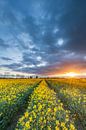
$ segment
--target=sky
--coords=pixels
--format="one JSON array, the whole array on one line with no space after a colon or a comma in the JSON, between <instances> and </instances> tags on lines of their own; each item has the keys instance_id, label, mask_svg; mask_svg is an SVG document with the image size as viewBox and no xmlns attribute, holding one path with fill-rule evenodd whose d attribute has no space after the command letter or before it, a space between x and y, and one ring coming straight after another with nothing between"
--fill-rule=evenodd
<instances>
[{"instance_id":1,"label":"sky","mask_svg":"<svg viewBox=\"0 0 86 130\"><path fill-rule=\"evenodd\" d=\"M45 75L54 75L59 74L70 71L81 73L86 73L86 0L0 0L0 72L7 72L5 71L13 72L17 72L30 74Z\"/></svg>"}]
</instances>

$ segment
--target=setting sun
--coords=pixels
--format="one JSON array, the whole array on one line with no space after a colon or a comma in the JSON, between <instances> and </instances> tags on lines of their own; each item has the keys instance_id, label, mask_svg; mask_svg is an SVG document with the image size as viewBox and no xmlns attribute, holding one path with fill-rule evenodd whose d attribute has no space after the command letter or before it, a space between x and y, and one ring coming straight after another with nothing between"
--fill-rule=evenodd
<instances>
[{"instance_id":1,"label":"setting sun","mask_svg":"<svg viewBox=\"0 0 86 130\"><path fill-rule=\"evenodd\" d=\"M76 77L78 74L74 72L68 72L70 73L66 73L65 76L70 77Z\"/></svg>"}]
</instances>

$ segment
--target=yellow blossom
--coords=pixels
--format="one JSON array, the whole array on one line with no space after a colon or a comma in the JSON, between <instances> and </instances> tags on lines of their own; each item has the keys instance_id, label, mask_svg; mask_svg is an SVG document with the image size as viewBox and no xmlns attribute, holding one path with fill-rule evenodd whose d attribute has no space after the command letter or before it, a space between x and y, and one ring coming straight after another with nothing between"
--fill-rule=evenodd
<instances>
[{"instance_id":1,"label":"yellow blossom","mask_svg":"<svg viewBox=\"0 0 86 130\"><path fill-rule=\"evenodd\" d=\"M25 118L26 118L30 115L29 114L27 111L25 114Z\"/></svg>"},{"instance_id":2,"label":"yellow blossom","mask_svg":"<svg viewBox=\"0 0 86 130\"><path fill-rule=\"evenodd\" d=\"M30 122L29 121L25 123L25 127L29 129L30 129Z\"/></svg>"}]
</instances>

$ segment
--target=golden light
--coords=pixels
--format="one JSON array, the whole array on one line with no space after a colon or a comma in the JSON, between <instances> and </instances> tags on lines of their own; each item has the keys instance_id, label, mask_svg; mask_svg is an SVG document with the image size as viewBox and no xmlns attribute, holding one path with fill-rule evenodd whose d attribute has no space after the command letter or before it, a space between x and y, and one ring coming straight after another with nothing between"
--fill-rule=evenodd
<instances>
[{"instance_id":1,"label":"golden light","mask_svg":"<svg viewBox=\"0 0 86 130\"><path fill-rule=\"evenodd\" d=\"M70 77L76 77L78 74L74 72L68 72L70 73L66 73L65 76Z\"/></svg>"},{"instance_id":2,"label":"golden light","mask_svg":"<svg viewBox=\"0 0 86 130\"><path fill-rule=\"evenodd\" d=\"M59 74L61 73L52 75L50 76L54 77L52 76L57 77L63 78L61 77L69 78L73 78L86 77L86 72L83 73L82 71L82 73L78 71L74 70L76 71L67 71L63 73Z\"/></svg>"}]
</instances>

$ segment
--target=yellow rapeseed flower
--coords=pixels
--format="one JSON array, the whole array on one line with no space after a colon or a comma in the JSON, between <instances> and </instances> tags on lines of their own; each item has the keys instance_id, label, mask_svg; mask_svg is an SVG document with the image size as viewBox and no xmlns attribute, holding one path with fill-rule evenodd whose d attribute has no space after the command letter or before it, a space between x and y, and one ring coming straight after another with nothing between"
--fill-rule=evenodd
<instances>
[{"instance_id":1,"label":"yellow rapeseed flower","mask_svg":"<svg viewBox=\"0 0 86 130\"><path fill-rule=\"evenodd\" d=\"M56 120L56 125L59 126L60 122L59 124L59 120Z\"/></svg>"},{"instance_id":2,"label":"yellow rapeseed flower","mask_svg":"<svg viewBox=\"0 0 86 130\"><path fill-rule=\"evenodd\" d=\"M48 108L48 112L51 112L51 108Z\"/></svg>"},{"instance_id":3,"label":"yellow rapeseed flower","mask_svg":"<svg viewBox=\"0 0 86 130\"><path fill-rule=\"evenodd\" d=\"M29 121L25 123L25 127L29 129L30 129L30 122Z\"/></svg>"},{"instance_id":4,"label":"yellow rapeseed flower","mask_svg":"<svg viewBox=\"0 0 86 130\"><path fill-rule=\"evenodd\" d=\"M36 109L36 105L34 105L33 108Z\"/></svg>"},{"instance_id":5,"label":"yellow rapeseed flower","mask_svg":"<svg viewBox=\"0 0 86 130\"><path fill-rule=\"evenodd\" d=\"M73 124L70 124L70 130L76 130Z\"/></svg>"},{"instance_id":6,"label":"yellow rapeseed flower","mask_svg":"<svg viewBox=\"0 0 86 130\"><path fill-rule=\"evenodd\" d=\"M48 130L52 130L50 126L47 127Z\"/></svg>"},{"instance_id":7,"label":"yellow rapeseed flower","mask_svg":"<svg viewBox=\"0 0 86 130\"><path fill-rule=\"evenodd\" d=\"M61 126L64 128L65 127L65 123L63 122L61 122Z\"/></svg>"},{"instance_id":8,"label":"yellow rapeseed flower","mask_svg":"<svg viewBox=\"0 0 86 130\"><path fill-rule=\"evenodd\" d=\"M30 122L32 122L32 117L29 118Z\"/></svg>"},{"instance_id":9,"label":"yellow rapeseed flower","mask_svg":"<svg viewBox=\"0 0 86 130\"><path fill-rule=\"evenodd\" d=\"M61 129L57 126L56 125L55 130L59 130Z\"/></svg>"},{"instance_id":10,"label":"yellow rapeseed flower","mask_svg":"<svg viewBox=\"0 0 86 130\"><path fill-rule=\"evenodd\" d=\"M58 111L57 110L56 106L54 109L54 112Z\"/></svg>"},{"instance_id":11,"label":"yellow rapeseed flower","mask_svg":"<svg viewBox=\"0 0 86 130\"><path fill-rule=\"evenodd\" d=\"M25 118L26 118L30 115L29 114L27 111L25 114Z\"/></svg>"}]
</instances>

